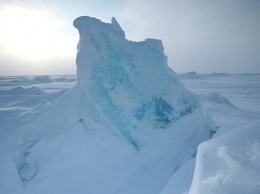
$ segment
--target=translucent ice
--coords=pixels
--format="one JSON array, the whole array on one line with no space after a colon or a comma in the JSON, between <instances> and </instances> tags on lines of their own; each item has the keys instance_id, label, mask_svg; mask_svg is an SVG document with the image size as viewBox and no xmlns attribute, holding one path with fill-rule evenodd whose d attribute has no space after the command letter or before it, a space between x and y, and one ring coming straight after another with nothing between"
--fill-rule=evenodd
<instances>
[{"instance_id":1,"label":"translucent ice","mask_svg":"<svg viewBox=\"0 0 260 194\"><path fill-rule=\"evenodd\" d=\"M74 22L74 26L79 30L80 40L78 45L77 62L79 84L88 100L95 109L109 122L127 136L128 140L133 142L132 131L137 127L139 122L152 123L157 128L163 128L167 127L173 122L188 114L191 114L196 108L199 109L199 104L195 95L186 90L173 71L167 66L167 58L164 53L164 49L161 41L154 39L147 39L141 42L132 42L125 39L125 34L114 17L111 24L102 22L97 19L83 16L78 18Z\"/></svg>"}]
</instances>

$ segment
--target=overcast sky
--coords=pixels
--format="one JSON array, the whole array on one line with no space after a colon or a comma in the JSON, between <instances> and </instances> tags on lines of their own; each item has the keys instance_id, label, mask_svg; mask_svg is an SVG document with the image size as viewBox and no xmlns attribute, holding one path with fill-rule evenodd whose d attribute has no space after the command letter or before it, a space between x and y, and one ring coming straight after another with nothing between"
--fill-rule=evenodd
<instances>
[{"instance_id":1,"label":"overcast sky","mask_svg":"<svg viewBox=\"0 0 260 194\"><path fill-rule=\"evenodd\" d=\"M219 72L236 73L260 73L260 0L94 0L76 0L72 1L56 0L0 0L0 75L71 74L75 74L76 70L75 60L78 37L78 33L72 24L74 19L79 16L86 15L97 18L105 22L110 22L111 18L115 16L125 33L128 40L141 41L147 38L154 38L162 40L165 48L165 52L168 57L168 64L177 73L193 71L201 73Z\"/></svg>"}]
</instances>

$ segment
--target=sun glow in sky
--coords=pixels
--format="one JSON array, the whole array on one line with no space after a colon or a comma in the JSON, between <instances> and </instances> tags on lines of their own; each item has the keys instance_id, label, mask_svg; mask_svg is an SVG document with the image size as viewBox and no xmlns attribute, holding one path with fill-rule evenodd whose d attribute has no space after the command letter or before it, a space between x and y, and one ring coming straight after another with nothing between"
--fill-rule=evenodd
<instances>
[{"instance_id":1,"label":"sun glow in sky","mask_svg":"<svg viewBox=\"0 0 260 194\"><path fill-rule=\"evenodd\" d=\"M75 38L68 34L62 33L61 30L64 23L63 21L55 19L55 17L49 13L44 11L40 12L35 10L31 10L17 7L13 7L11 8L6 8L1 14L1 33L1 37L5 43L8 47L6 51L11 54L37 61L38 60L43 60L47 57L54 57L61 54L68 55L72 53L70 48L75 48ZM64 46L64 40L67 40L68 46Z\"/></svg>"},{"instance_id":2,"label":"sun glow in sky","mask_svg":"<svg viewBox=\"0 0 260 194\"><path fill-rule=\"evenodd\" d=\"M46 70L48 65L44 64L44 62L49 62L50 66L52 60L60 58L69 60L75 57L78 38L77 36L63 31L63 26L65 25L65 21L59 19L53 14L45 10L36 10L14 6L8 6L9 5L0 8L0 44L2 55L8 56L10 60L14 58L19 59L25 64L24 67L31 70L36 69L35 72L43 67L40 66L44 65ZM73 62L70 66L74 67Z\"/></svg>"}]
</instances>

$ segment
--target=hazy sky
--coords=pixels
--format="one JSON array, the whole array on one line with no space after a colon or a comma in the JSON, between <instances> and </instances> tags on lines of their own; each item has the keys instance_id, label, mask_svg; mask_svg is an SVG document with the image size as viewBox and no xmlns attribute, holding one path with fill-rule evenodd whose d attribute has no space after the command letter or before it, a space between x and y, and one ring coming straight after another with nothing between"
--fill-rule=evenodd
<instances>
[{"instance_id":1,"label":"hazy sky","mask_svg":"<svg viewBox=\"0 0 260 194\"><path fill-rule=\"evenodd\" d=\"M195 71L203 73L218 72L230 72L241 73L260 72L260 0L94 0L76 0L72 1L56 0L0 0L0 75L62 74L74 74L76 70L75 60L78 37L78 33L72 24L74 19L79 16L86 15L97 18L108 23L114 15L130 41L140 41L146 38L156 38L162 40L165 48L165 52L168 57L168 64L176 73Z\"/></svg>"}]
</instances>

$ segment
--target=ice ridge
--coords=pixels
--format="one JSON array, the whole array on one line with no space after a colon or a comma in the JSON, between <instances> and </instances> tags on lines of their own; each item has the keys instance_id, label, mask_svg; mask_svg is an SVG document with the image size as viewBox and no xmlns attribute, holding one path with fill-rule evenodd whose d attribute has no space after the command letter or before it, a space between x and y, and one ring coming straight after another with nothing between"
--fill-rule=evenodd
<instances>
[{"instance_id":1,"label":"ice ridge","mask_svg":"<svg viewBox=\"0 0 260 194\"><path fill-rule=\"evenodd\" d=\"M79 30L80 38L78 46L77 59L76 61L79 84L91 104L98 109L102 116L125 135L130 142L134 142L132 133L140 122L152 122L156 128L165 128L173 122L188 114L192 113L194 109L199 108L197 97L185 89L174 72L167 66L167 58L164 52L163 44L160 40L152 39L147 39L141 42L134 42L126 40L124 32L114 17L110 24L101 22L100 20L86 16L78 17L74 22L74 26Z\"/></svg>"}]
</instances>

